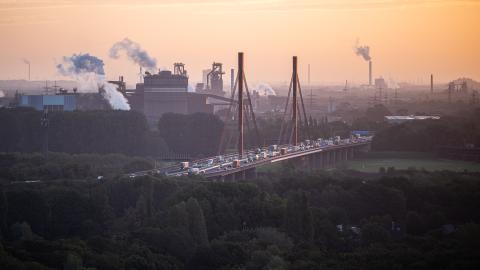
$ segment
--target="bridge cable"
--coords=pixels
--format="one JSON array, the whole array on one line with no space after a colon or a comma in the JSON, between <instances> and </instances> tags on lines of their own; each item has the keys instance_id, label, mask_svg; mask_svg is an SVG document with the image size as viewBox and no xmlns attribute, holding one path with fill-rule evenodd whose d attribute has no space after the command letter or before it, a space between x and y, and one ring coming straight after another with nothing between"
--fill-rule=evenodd
<instances>
[{"instance_id":1,"label":"bridge cable","mask_svg":"<svg viewBox=\"0 0 480 270\"><path fill-rule=\"evenodd\" d=\"M256 140L257 146L259 146L261 145L260 140L261 142L261 138L259 130L257 124L251 100L250 92L248 86L246 78L245 73L243 73L243 77L244 83L245 86L248 99L248 103L247 106L249 106L253 124L255 129L256 136Z\"/></svg>"},{"instance_id":2,"label":"bridge cable","mask_svg":"<svg viewBox=\"0 0 480 270\"><path fill-rule=\"evenodd\" d=\"M229 143L231 138L229 139L228 140L228 144L225 137L227 132L228 127L228 123L232 120L230 119L234 109L234 105L235 95L237 87L238 81L238 73L237 76L235 80L234 87L233 85L230 101L230 105L227 112L226 117L225 115L224 125L221 136L220 140L220 144L218 149L218 153L219 155L225 151L228 146Z\"/></svg>"},{"instance_id":3,"label":"bridge cable","mask_svg":"<svg viewBox=\"0 0 480 270\"><path fill-rule=\"evenodd\" d=\"M306 113L304 101L300 84L300 81L297 73L297 79L300 96L300 98L302 106L304 118L305 127L307 138L311 139L310 134L310 129L307 116Z\"/></svg>"},{"instance_id":4,"label":"bridge cable","mask_svg":"<svg viewBox=\"0 0 480 270\"><path fill-rule=\"evenodd\" d=\"M288 111L289 111L289 107L288 106L291 94L292 89L293 77L294 76L292 76L289 87L289 89L285 106L283 115L281 121L281 126L280 133L278 139L278 144L282 144L283 137L284 133L285 117ZM285 128L288 129L288 127Z\"/></svg>"}]
</instances>

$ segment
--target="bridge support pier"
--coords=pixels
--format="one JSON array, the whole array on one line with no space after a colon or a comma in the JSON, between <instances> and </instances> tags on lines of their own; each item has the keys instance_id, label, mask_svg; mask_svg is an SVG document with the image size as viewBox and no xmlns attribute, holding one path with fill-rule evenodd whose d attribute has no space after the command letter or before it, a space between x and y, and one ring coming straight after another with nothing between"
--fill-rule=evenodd
<instances>
[{"instance_id":1,"label":"bridge support pier","mask_svg":"<svg viewBox=\"0 0 480 270\"><path fill-rule=\"evenodd\" d=\"M347 158L352 159L354 158L354 148L352 147L353 148L349 148L348 151L348 155L349 157Z\"/></svg>"},{"instance_id":2,"label":"bridge support pier","mask_svg":"<svg viewBox=\"0 0 480 270\"><path fill-rule=\"evenodd\" d=\"M217 179L218 181L223 182L227 182L242 181L247 180L254 179L258 177L257 170L255 167L249 169L229 174L220 176Z\"/></svg>"},{"instance_id":3,"label":"bridge support pier","mask_svg":"<svg viewBox=\"0 0 480 270\"><path fill-rule=\"evenodd\" d=\"M309 163L308 170L311 172L315 171L319 166L318 165L318 154L314 154L309 156L309 161L310 161Z\"/></svg>"},{"instance_id":4,"label":"bridge support pier","mask_svg":"<svg viewBox=\"0 0 480 270\"><path fill-rule=\"evenodd\" d=\"M256 179L258 177L257 170L255 167L250 169L249 169L245 171L242 172L244 172L243 176L243 180L250 179Z\"/></svg>"},{"instance_id":5,"label":"bridge support pier","mask_svg":"<svg viewBox=\"0 0 480 270\"><path fill-rule=\"evenodd\" d=\"M318 167L321 169L325 168L324 167L324 157L323 152L320 152L318 155Z\"/></svg>"}]
</instances>

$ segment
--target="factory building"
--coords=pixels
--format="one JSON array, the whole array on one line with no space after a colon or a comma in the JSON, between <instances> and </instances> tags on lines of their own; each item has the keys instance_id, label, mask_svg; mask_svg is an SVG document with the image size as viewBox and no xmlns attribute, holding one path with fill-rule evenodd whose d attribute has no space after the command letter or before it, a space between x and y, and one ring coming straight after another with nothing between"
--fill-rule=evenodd
<instances>
[{"instance_id":1,"label":"factory building","mask_svg":"<svg viewBox=\"0 0 480 270\"><path fill-rule=\"evenodd\" d=\"M16 94L14 104L21 107L32 107L35 109L40 111L46 109L50 111L73 111L77 110L81 111L96 110L110 110L111 106L103 96L101 92L95 93L78 93L74 87L73 91L69 92L65 89L61 88L56 94L32 95Z\"/></svg>"},{"instance_id":2,"label":"factory building","mask_svg":"<svg viewBox=\"0 0 480 270\"><path fill-rule=\"evenodd\" d=\"M203 82L197 84L195 88L197 93L201 93L223 97L225 95L223 83L223 76L225 73L223 70L223 63L214 62L211 69L203 70Z\"/></svg>"},{"instance_id":3,"label":"factory building","mask_svg":"<svg viewBox=\"0 0 480 270\"><path fill-rule=\"evenodd\" d=\"M378 89L387 89L388 87L388 86L384 78L382 77L378 78L376 78L375 81L375 88Z\"/></svg>"},{"instance_id":4,"label":"factory building","mask_svg":"<svg viewBox=\"0 0 480 270\"><path fill-rule=\"evenodd\" d=\"M140 111L144 113L150 125L155 126L159 118L165 113L171 113L188 114L200 112L207 113L213 113L213 105L207 103L207 96L196 93L188 92L188 76L183 63L174 63L174 73L167 70L161 71L157 74L146 73L144 77L144 82L137 84L135 90L126 91L127 97L133 110Z\"/></svg>"},{"instance_id":5,"label":"factory building","mask_svg":"<svg viewBox=\"0 0 480 270\"><path fill-rule=\"evenodd\" d=\"M50 111L72 111L76 110L77 106L77 95L21 95L19 101L19 106L26 107L32 107L38 110L42 110L47 109Z\"/></svg>"},{"instance_id":6,"label":"factory building","mask_svg":"<svg viewBox=\"0 0 480 270\"><path fill-rule=\"evenodd\" d=\"M409 116L386 116L384 117L385 121L391 124L400 124L406 122L413 121L432 120L438 120L441 118L438 116L419 116L411 115Z\"/></svg>"}]
</instances>

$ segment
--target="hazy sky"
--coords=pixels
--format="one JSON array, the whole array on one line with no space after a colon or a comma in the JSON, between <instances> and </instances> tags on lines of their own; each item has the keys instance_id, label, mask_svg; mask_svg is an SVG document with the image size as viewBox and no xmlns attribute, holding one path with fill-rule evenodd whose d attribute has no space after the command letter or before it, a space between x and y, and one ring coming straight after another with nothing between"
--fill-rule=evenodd
<instances>
[{"instance_id":1,"label":"hazy sky","mask_svg":"<svg viewBox=\"0 0 480 270\"><path fill-rule=\"evenodd\" d=\"M430 72L434 73L436 79L445 82L461 76L472 77L480 81L480 1L476 0L247 0L174 0L98 1L0 0L0 79L17 79L26 77L26 66L22 59L28 59L32 64L32 79L61 79L55 70L55 63L60 61L62 56L80 52L93 54L103 59L108 78L114 78L123 74L132 85L136 80L139 68L122 57L118 60L108 58L108 51L112 44L127 37L138 43L158 60L159 67L170 68L173 62L184 62L192 80L200 81L202 70L210 66L213 61L223 62L228 69L236 64L236 57L238 50L245 53L247 79L252 82L281 82L289 80L291 72L291 56L298 55L302 80L306 80L307 64L311 64L312 81L318 83L340 83L347 80L362 84L367 81L368 64L352 51L356 41L371 47L374 75L401 81L428 82Z\"/></svg>"}]
</instances>

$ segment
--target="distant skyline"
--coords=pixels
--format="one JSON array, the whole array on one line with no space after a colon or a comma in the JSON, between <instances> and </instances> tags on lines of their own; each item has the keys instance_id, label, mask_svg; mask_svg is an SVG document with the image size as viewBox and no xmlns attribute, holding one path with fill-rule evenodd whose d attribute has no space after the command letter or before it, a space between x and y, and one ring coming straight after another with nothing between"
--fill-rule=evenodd
<instances>
[{"instance_id":1,"label":"distant skyline","mask_svg":"<svg viewBox=\"0 0 480 270\"><path fill-rule=\"evenodd\" d=\"M69 79L56 73L55 66L63 56L79 53L89 53L104 60L107 79L115 79L122 74L130 85L138 80L139 68L122 56L117 59L109 58L109 50L113 44L127 37L137 43L157 60L158 67L172 69L174 62L185 62L192 83L201 80L202 70L208 68L213 61L224 63L228 83L230 67L236 68L236 57L238 50L245 53L247 79L253 83L262 82L276 83L289 81L291 70L291 56L298 55L302 83L307 84L307 64L311 65L311 81L316 84L342 84L347 80L351 83L368 83L368 63L354 53L355 42L370 46L374 77L382 76L388 80L428 83L431 72L435 75L436 82L446 82L462 76L480 80L480 1L424 0L213 0L137 0L99 1L0 0L0 79L26 79L28 75L26 61L31 62L31 80Z\"/></svg>"}]
</instances>

